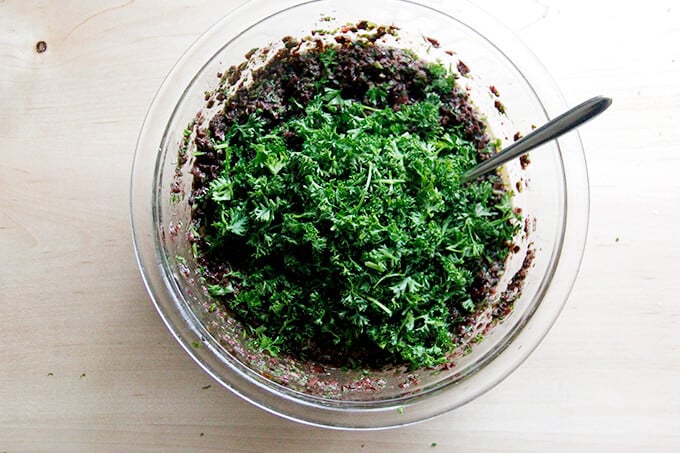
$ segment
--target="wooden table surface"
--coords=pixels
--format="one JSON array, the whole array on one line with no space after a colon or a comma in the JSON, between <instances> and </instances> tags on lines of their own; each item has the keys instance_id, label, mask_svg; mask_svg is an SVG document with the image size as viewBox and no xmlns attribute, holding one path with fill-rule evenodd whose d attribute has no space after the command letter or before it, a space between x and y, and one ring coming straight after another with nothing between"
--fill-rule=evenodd
<instances>
[{"instance_id":1,"label":"wooden table surface","mask_svg":"<svg viewBox=\"0 0 680 453\"><path fill-rule=\"evenodd\" d=\"M128 187L135 140L155 91L176 60L201 32L240 0L41 1L0 0L0 404L0 451L148 451L152 450L303 451L680 451L680 177L680 5L669 0L619 3L573 0L478 1L519 35L546 65L571 105L598 93L613 97L614 105L603 117L581 128L591 179L591 218L589 239L580 275L564 312L543 343L518 371L485 395L450 414L410 427L378 432L341 432L302 426L258 410L215 384L192 362L166 330L145 291L134 257L130 233ZM46 42L45 52L36 52L37 41Z\"/></svg>"}]
</instances>

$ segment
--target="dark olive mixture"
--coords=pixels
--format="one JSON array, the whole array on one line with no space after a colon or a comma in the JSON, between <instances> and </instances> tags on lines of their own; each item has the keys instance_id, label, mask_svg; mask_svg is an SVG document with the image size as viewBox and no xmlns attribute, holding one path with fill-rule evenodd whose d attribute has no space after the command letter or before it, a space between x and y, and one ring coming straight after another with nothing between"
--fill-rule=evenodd
<instances>
[{"instance_id":1,"label":"dark olive mixture","mask_svg":"<svg viewBox=\"0 0 680 453\"><path fill-rule=\"evenodd\" d=\"M497 150L455 76L441 64L425 62L411 52L382 45L376 38L395 30L361 23L353 29L373 32L351 38L339 33L333 42L312 37L300 42L288 36L276 54L252 74L252 81L228 92L242 77L245 65L228 70L213 102L219 102L219 113L196 133L191 201L194 241L207 291L248 328L260 350L337 365L378 366L390 363L429 368L445 362L478 311L485 308L518 228L509 193L497 174L466 185L459 182L463 172Z\"/></svg>"}]
</instances>

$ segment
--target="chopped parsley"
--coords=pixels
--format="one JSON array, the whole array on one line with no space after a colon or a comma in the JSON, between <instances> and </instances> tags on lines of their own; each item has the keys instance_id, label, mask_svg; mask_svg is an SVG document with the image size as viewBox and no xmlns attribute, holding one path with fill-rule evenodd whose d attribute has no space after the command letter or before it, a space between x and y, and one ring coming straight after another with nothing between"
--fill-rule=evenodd
<instances>
[{"instance_id":1,"label":"chopped parsley","mask_svg":"<svg viewBox=\"0 0 680 453\"><path fill-rule=\"evenodd\" d=\"M360 366L362 357L380 355L388 361L430 368L446 361L447 354L457 346L453 332L488 301L471 291L482 274L505 259L511 241L518 228L509 193L500 189L498 175L463 185L459 177L481 159L478 144L465 137L463 124L443 124L441 113L455 88L455 78L439 63L420 64L420 79L430 81L418 99L394 107L390 102L394 88L388 82L368 86L362 96L348 96L331 74L339 67L337 51L331 48L306 56L310 60L316 57L322 75L310 84L312 94L306 102L291 100L281 121L273 121L259 109L236 118L219 139L212 137L212 151L219 152L221 170L205 186L195 223L202 235L197 252L205 269L229 267L225 272L208 271L205 276L207 292L247 325L255 346L273 356L284 353L307 357L330 351L359 359L349 365ZM494 152L496 144L490 142L482 152ZM377 72L386 66L371 65Z\"/></svg>"}]
</instances>

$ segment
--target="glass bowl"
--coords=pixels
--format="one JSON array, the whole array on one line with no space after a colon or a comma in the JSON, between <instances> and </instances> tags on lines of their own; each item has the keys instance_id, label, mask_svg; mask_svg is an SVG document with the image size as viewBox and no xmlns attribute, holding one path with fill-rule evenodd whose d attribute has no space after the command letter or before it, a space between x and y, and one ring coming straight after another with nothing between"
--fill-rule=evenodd
<instances>
[{"instance_id":1,"label":"glass bowl","mask_svg":"<svg viewBox=\"0 0 680 453\"><path fill-rule=\"evenodd\" d=\"M284 417L312 425L351 429L371 429L404 425L421 421L457 408L492 388L521 364L545 336L559 314L574 283L584 248L588 219L588 181L583 149L577 133L571 133L533 153L528 167L515 162L505 165L504 176L515 194L514 205L521 210L523 230L516 242L520 247L510 256L499 292L522 267L530 249L533 257L514 307L501 322L491 324L483 319L460 355L446 367L435 370L423 369L350 370L287 358L278 360L250 349L241 325L221 309L216 310L199 277L188 237L191 210L187 198L191 185L190 161L178 161L178 151L184 140L184 130L198 113L209 115L204 95L215 90L219 82L217 74L242 62L250 48L266 46L288 35L302 37L309 34L322 18L330 18L337 24L367 20L376 24L397 25L403 44L427 60L439 59L455 68L461 60L471 72L460 79L489 126L490 132L505 145L511 143L516 132L525 133L567 109L553 81L535 57L502 25L472 5L464 2L390 0L292 1L250 1L225 17L198 39L173 68L156 94L140 133L133 166L131 190L131 211L134 244L139 266L148 291L165 325L196 363L223 386L261 408Z\"/></svg>"}]
</instances>

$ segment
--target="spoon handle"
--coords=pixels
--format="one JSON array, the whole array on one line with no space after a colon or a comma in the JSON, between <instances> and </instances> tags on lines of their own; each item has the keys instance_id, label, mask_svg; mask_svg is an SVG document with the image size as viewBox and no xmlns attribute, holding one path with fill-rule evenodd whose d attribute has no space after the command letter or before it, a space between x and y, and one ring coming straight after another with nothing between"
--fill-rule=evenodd
<instances>
[{"instance_id":1,"label":"spoon handle","mask_svg":"<svg viewBox=\"0 0 680 453\"><path fill-rule=\"evenodd\" d=\"M465 173L462 178L462 182L468 182L499 167L505 163L537 147L566 133L606 110L611 105L612 99L601 96L596 96L584 102L562 114L538 128L490 158L474 167Z\"/></svg>"}]
</instances>

